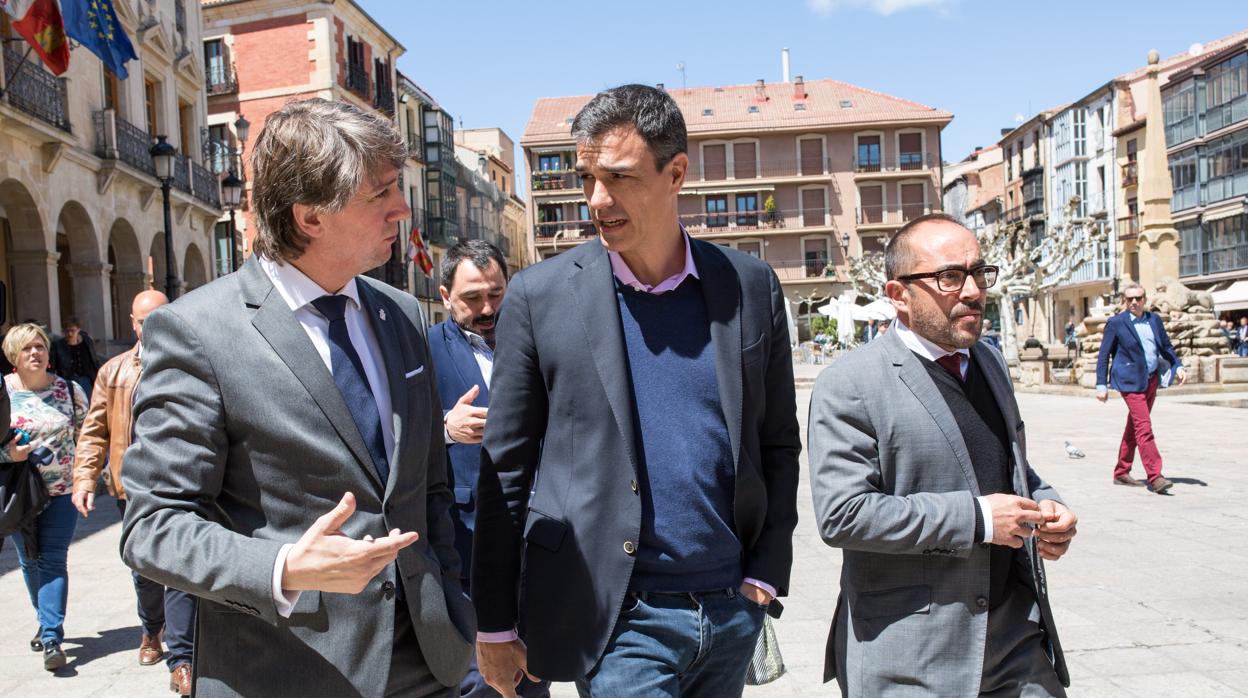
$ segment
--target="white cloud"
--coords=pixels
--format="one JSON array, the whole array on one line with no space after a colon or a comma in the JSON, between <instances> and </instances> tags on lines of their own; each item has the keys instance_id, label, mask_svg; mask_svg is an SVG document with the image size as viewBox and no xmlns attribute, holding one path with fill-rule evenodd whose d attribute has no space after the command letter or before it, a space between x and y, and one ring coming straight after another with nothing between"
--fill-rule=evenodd
<instances>
[{"instance_id":1,"label":"white cloud","mask_svg":"<svg viewBox=\"0 0 1248 698\"><path fill-rule=\"evenodd\" d=\"M807 4L811 10L818 14L826 16L843 9L866 9L884 16L913 9L928 8L942 12L947 11L955 0L807 0Z\"/></svg>"}]
</instances>

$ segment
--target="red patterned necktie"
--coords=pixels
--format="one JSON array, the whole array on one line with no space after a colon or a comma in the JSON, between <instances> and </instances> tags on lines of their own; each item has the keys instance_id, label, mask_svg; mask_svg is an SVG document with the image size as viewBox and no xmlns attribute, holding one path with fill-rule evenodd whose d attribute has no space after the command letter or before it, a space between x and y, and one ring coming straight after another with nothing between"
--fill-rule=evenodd
<instances>
[{"instance_id":1,"label":"red patterned necktie","mask_svg":"<svg viewBox=\"0 0 1248 698\"><path fill-rule=\"evenodd\" d=\"M964 380L961 368L961 356L956 353L948 354L937 359L936 362L943 368L961 382Z\"/></svg>"}]
</instances>

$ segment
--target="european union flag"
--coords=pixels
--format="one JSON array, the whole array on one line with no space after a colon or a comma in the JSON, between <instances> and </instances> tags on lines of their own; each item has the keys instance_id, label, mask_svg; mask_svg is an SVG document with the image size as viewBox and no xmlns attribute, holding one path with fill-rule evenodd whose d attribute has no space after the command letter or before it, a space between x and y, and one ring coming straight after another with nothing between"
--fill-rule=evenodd
<instances>
[{"instance_id":1,"label":"european union flag","mask_svg":"<svg viewBox=\"0 0 1248 698\"><path fill-rule=\"evenodd\" d=\"M138 58L130 40L118 19L112 0L62 0L62 11L67 35L98 56L105 66L120 79L126 79L128 75L125 65L126 61Z\"/></svg>"}]
</instances>

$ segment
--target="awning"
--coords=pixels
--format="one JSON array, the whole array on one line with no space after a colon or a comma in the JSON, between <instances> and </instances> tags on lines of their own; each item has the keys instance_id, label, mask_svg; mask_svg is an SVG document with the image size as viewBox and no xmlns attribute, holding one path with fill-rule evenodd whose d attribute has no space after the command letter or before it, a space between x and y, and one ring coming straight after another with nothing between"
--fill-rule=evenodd
<instances>
[{"instance_id":1,"label":"awning","mask_svg":"<svg viewBox=\"0 0 1248 698\"><path fill-rule=\"evenodd\" d=\"M1212 212L1206 212L1201 216L1202 222L1210 222L1227 218L1245 213L1245 208L1242 203L1232 207Z\"/></svg>"},{"instance_id":2,"label":"awning","mask_svg":"<svg viewBox=\"0 0 1248 698\"><path fill-rule=\"evenodd\" d=\"M539 193L535 196L531 196L533 203L538 205L545 204L555 204L564 203L585 202L585 195L579 190L575 190L569 193L551 196L544 196Z\"/></svg>"},{"instance_id":3,"label":"awning","mask_svg":"<svg viewBox=\"0 0 1248 698\"><path fill-rule=\"evenodd\" d=\"M1248 309L1248 279L1234 281L1227 289L1212 292L1215 313Z\"/></svg>"}]
</instances>

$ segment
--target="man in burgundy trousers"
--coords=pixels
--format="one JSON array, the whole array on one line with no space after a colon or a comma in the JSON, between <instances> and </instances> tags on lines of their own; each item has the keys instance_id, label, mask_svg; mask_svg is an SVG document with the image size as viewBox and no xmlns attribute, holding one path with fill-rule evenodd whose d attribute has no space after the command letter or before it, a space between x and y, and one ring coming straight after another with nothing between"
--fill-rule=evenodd
<instances>
[{"instance_id":1,"label":"man in burgundy trousers","mask_svg":"<svg viewBox=\"0 0 1248 698\"><path fill-rule=\"evenodd\" d=\"M1177 384L1185 383L1186 373L1158 316L1146 310L1146 294L1142 286L1133 282L1124 286L1123 293L1126 310L1112 317L1106 324L1097 362L1097 399L1105 403L1110 386L1121 393L1128 407L1128 416L1113 480L1116 485L1142 486L1130 473L1138 446L1150 491L1161 495L1171 488L1172 482L1162 475L1162 460L1154 438L1150 414L1159 384L1172 368Z\"/></svg>"}]
</instances>

